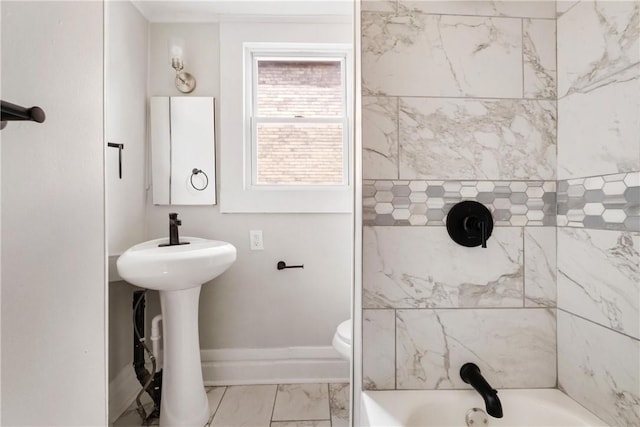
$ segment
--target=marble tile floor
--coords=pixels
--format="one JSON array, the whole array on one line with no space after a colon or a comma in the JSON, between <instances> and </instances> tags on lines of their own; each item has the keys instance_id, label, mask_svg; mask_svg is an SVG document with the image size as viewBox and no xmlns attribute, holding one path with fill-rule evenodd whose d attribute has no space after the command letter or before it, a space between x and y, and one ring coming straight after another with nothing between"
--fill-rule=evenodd
<instances>
[{"instance_id":1,"label":"marble tile floor","mask_svg":"<svg viewBox=\"0 0 640 427\"><path fill-rule=\"evenodd\" d=\"M206 427L349 427L349 411L350 385L346 383L325 384L242 385L210 387L206 387L211 416ZM134 403L122 416L115 421L113 427L135 427L143 425ZM150 410L152 403L146 394L145 409ZM152 425L158 425L157 419Z\"/></svg>"}]
</instances>

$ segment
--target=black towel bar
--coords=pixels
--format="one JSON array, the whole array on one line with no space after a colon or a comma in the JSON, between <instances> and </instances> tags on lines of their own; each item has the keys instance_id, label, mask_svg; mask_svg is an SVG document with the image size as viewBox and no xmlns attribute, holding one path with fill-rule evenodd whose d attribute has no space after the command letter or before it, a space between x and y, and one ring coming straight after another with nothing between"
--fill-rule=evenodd
<instances>
[{"instance_id":1,"label":"black towel bar","mask_svg":"<svg viewBox=\"0 0 640 427\"><path fill-rule=\"evenodd\" d=\"M26 120L30 121L34 121L38 123L43 123L46 117L44 111L40 108L36 106L29 108L22 107L5 101L0 101L0 122L2 122L0 129L5 127L7 121L22 121Z\"/></svg>"},{"instance_id":2,"label":"black towel bar","mask_svg":"<svg viewBox=\"0 0 640 427\"><path fill-rule=\"evenodd\" d=\"M283 261L279 261L277 264L277 269L279 270L295 268L300 268L304 269L304 265L301 265L287 266L285 262Z\"/></svg>"}]
</instances>

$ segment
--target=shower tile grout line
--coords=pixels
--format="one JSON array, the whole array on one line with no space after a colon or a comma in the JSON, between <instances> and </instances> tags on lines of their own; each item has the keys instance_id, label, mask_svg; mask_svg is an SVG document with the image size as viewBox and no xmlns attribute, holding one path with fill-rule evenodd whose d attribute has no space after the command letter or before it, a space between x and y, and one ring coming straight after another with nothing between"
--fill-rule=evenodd
<instances>
[{"instance_id":1,"label":"shower tile grout line","mask_svg":"<svg viewBox=\"0 0 640 427\"><path fill-rule=\"evenodd\" d=\"M383 308L379 307L373 308L363 307L363 310L380 311L385 311L410 310L481 310L545 310L558 308L555 306L548 306L524 307L517 305L518 306L500 307L489 307L485 306L477 307L479 306L463 307L389 307Z\"/></svg>"},{"instance_id":2,"label":"shower tile grout line","mask_svg":"<svg viewBox=\"0 0 640 427\"><path fill-rule=\"evenodd\" d=\"M599 326L613 332L631 339L637 342L640 342L640 338L637 338L629 334L612 328L585 317L581 315L577 314L560 307L558 307L557 310L561 311L571 316L574 316L590 323L594 325Z\"/></svg>"},{"instance_id":3,"label":"shower tile grout line","mask_svg":"<svg viewBox=\"0 0 640 427\"><path fill-rule=\"evenodd\" d=\"M368 93L362 95L363 98L367 97L374 98L416 98L439 99L478 100L501 100L524 101L556 101L556 98L552 97L534 97L530 98L518 97L502 97L464 96L448 96L426 95L404 95L380 93Z\"/></svg>"},{"instance_id":4,"label":"shower tile grout line","mask_svg":"<svg viewBox=\"0 0 640 427\"><path fill-rule=\"evenodd\" d=\"M526 229L524 226L522 229L522 266L523 270L522 289L522 308L526 308L526 258L527 260L526 253Z\"/></svg>"},{"instance_id":5,"label":"shower tile grout line","mask_svg":"<svg viewBox=\"0 0 640 427\"><path fill-rule=\"evenodd\" d=\"M400 151L401 147L400 140L400 97L395 97L396 101L396 130L397 128L396 135L396 140L397 148L396 152L397 160L396 158L398 180L400 180Z\"/></svg>"},{"instance_id":6,"label":"shower tile grout line","mask_svg":"<svg viewBox=\"0 0 640 427\"><path fill-rule=\"evenodd\" d=\"M397 309L393 308L394 322L394 330L393 328L394 334L394 390L397 390L398 364L397 349L398 348L397 343L398 316Z\"/></svg>"},{"instance_id":7,"label":"shower tile grout line","mask_svg":"<svg viewBox=\"0 0 640 427\"><path fill-rule=\"evenodd\" d=\"M524 100L525 96L525 57L524 48L525 44L524 25L524 19L526 18L521 18L521 67L522 87L522 97Z\"/></svg>"},{"instance_id":8,"label":"shower tile grout line","mask_svg":"<svg viewBox=\"0 0 640 427\"><path fill-rule=\"evenodd\" d=\"M498 15L482 14L472 14L450 13L436 13L430 12L426 13L417 11L416 13L423 16L442 16L465 17L474 17L494 19L511 19L515 20L520 19L532 19L547 20L551 21L556 19L556 17L543 17L521 16ZM361 13L385 15L400 15L399 5L397 2L396 11L386 11L366 10L362 10Z\"/></svg>"}]
</instances>

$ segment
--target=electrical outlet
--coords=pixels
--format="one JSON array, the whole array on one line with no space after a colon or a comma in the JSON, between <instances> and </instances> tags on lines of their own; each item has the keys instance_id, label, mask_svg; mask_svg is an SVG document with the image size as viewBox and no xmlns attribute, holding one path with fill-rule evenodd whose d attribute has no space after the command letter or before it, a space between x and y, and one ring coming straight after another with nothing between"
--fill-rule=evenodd
<instances>
[{"instance_id":1,"label":"electrical outlet","mask_svg":"<svg viewBox=\"0 0 640 427\"><path fill-rule=\"evenodd\" d=\"M253 250L264 250L262 230L250 230L250 249Z\"/></svg>"}]
</instances>

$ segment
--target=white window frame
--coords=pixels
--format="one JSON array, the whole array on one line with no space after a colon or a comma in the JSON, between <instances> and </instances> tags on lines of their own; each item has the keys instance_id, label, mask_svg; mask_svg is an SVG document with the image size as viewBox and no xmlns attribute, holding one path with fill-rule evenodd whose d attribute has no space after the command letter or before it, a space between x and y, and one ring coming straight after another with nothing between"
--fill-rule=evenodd
<instances>
[{"instance_id":1,"label":"white window frame","mask_svg":"<svg viewBox=\"0 0 640 427\"><path fill-rule=\"evenodd\" d=\"M219 209L221 213L340 213L349 214L353 212L354 173L353 164L354 157L353 134L357 125L354 121L354 57L352 52L353 30L351 23L346 21L321 23L297 22L279 22L221 22L220 27L220 102L218 127L219 161ZM247 68L245 52L246 47L268 46L273 47L277 46L300 50L307 46L324 46L347 51L346 69L347 101L350 122L348 158L350 162L348 171L349 183L341 188L330 188L323 186L283 189L262 189L248 186L246 177L247 164L245 160L248 153L245 135L247 129L246 116L246 80Z\"/></svg>"},{"instance_id":2,"label":"white window frame","mask_svg":"<svg viewBox=\"0 0 640 427\"><path fill-rule=\"evenodd\" d=\"M342 45L330 44L310 44L254 43L245 43L245 145L244 149L245 157L245 188L255 191L318 191L342 190L351 188L350 153L351 116L350 112L351 100L350 80L348 70L350 55L350 47ZM258 169L258 126L265 123L292 124L342 124L343 158L342 172L342 184L259 184L257 179ZM288 61L315 61L322 60L339 62L341 67L343 103L342 116L328 117L262 117L257 115L258 109L258 64L259 60Z\"/></svg>"}]
</instances>

